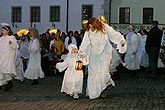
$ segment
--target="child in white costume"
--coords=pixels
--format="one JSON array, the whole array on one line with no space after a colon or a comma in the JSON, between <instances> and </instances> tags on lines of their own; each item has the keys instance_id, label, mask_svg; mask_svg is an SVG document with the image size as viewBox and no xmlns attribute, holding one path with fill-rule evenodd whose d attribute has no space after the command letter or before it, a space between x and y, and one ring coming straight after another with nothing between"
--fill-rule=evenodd
<instances>
[{"instance_id":1,"label":"child in white costume","mask_svg":"<svg viewBox=\"0 0 165 110\"><path fill-rule=\"evenodd\" d=\"M83 65L87 65L89 61L88 60L85 54L78 53L78 50L76 45L75 44L71 44L68 46L69 52L66 57L64 61L64 62L57 63L56 66L56 67L60 72L65 70L66 69L63 80L62 85L61 92L64 92L75 98L73 99L77 99L79 98L78 94L82 93L83 83L83 71L81 70L76 70L75 67L76 61L81 60L83 63Z\"/></svg>"}]
</instances>

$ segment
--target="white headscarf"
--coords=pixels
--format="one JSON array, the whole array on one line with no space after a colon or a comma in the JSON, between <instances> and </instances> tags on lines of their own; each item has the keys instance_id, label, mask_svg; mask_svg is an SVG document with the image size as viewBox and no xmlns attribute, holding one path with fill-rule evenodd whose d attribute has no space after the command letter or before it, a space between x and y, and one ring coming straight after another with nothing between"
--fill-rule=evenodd
<instances>
[{"instance_id":1,"label":"white headscarf","mask_svg":"<svg viewBox=\"0 0 165 110\"><path fill-rule=\"evenodd\" d=\"M76 45L71 43L71 45L70 43L68 47L69 53L71 53L72 49L77 49L77 46Z\"/></svg>"}]
</instances>

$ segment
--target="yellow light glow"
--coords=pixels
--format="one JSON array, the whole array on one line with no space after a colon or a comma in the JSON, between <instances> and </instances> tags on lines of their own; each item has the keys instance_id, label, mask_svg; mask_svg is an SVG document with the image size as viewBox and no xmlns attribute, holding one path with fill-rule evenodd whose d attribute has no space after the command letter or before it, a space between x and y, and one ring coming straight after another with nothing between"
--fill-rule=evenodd
<instances>
[{"instance_id":1,"label":"yellow light glow","mask_svg":"<svg viewBox=\"0 0 165 110\"><path fill-rule=\"evenodd\" d=\"M23 35L27 35L29 31L28 29L21 29L16 32L19 37L21 37Z\"/></svg>"}]
</instances>

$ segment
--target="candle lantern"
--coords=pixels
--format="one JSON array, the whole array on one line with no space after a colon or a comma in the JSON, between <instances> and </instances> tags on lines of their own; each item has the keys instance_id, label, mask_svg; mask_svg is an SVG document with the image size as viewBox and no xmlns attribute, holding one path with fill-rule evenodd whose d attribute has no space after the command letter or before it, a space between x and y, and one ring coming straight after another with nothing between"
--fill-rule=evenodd
<instances>
[{"instance_id":1,"label":"candle lantern","mask_svg":"<svg viewBox=\"0 0 165 110\"><path fill-rule=\"evenodd\" d=\"M76 60L75 69L78 70L82 70L83 62L79 60L77 62Z\"/></svg>"}]
</instances>

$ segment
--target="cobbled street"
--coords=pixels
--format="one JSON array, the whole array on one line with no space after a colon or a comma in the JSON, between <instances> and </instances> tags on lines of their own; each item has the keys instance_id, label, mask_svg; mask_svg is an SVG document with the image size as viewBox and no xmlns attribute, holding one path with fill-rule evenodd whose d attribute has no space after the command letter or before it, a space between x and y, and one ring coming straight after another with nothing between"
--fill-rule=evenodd
<instances>
[{"instance_id":1,"label":"cobbled street","mask_svg":"<svg viewBox=\"0 0 165 110\"><path fill-rule=\"evenodd\" d=\"M31 81L29 80L24 80L26 81L20 83L18 80L14 80L13 83L13 88L6 92L2 91L0 91L0 110L165 110L165 73L163 72L161 73L159 78L150 78L149 75L144 72L133 73L123 72L124 73L120 73L120 78L119 80L115 80L116 86L116 87L109 86L108 89L108 93L106 98L100 98L92 100L86 97L85 98L86 75L84 78L84 85L83 94L81 94L79 99L75 100L71 97L65 94L60 92L63 75L58 75L48 76L43 79L39 80L40 85L30 85Z\"/></svg>"}]
</instances>

